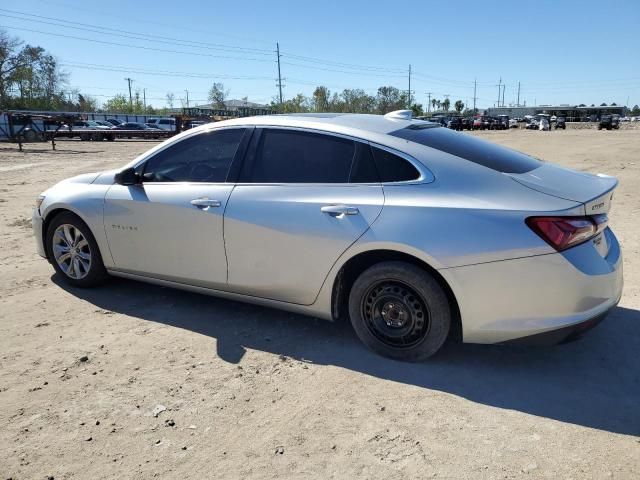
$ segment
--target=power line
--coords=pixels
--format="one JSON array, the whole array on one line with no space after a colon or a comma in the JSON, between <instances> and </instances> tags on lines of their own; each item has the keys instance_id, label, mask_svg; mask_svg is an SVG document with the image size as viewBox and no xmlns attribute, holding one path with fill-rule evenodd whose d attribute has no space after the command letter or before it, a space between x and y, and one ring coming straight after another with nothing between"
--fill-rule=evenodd
<instances>
[{"instance_id":1,"label":"power line","mask_svg":"<svg viewBox=\"0 0 640 480\"><path fill-rule=\"evenodd\" d=\"M273 77L263 76L242 76L221 74L207 73L166 71L160 70L150 70L133 67L123 66L86 63L79 62L63 61L59 65L77 68L95 70L100 70L118 72L133 73L145 75L190 78L217 79L250 80L269 80Z\"/></svg>"},{"instance_id":2,"label":"power line","mask_svg":"<svg viewBox=\"0 0 640 480\"><path fill-rule=\"evenodd\" d=\"M212 49L242 53L269 55L273 53L271 50L212 43L181 39L153 34L135 32L80 22L76 22L58 18L44 16L0 8L0 11L16 13L24 17L20 17L11 15L3 14L3 16L27 21L87 31L95 33L116 32L127 38L135 38L143 40L149 40L145 37L151 37L155 42L175 44L176 43L191 47ZM36 19L35 18L49 20L59 23L54 23ZM34 18L23 18L29 16Z\"/></svg>"},{"instance_id":3,"label":"power line","mask_svg":"<svg viewBox=\"0 0 640 480\"><path fill-rule=\"evenodd\" d=\"M157 48L138 45L125 44L121 43L98 40L88 38L42 31L38 30L4 25L0 25L0 27L23 31L27 31L32 33L36 33L71 39L87 41L106 45L132 48L153 51L186 55L203 56L201 57L217 58L263 62L272 62L272 60L251 58L216 55L199 52L191 52L175 50Z\"/></svg>"}]
</instances>

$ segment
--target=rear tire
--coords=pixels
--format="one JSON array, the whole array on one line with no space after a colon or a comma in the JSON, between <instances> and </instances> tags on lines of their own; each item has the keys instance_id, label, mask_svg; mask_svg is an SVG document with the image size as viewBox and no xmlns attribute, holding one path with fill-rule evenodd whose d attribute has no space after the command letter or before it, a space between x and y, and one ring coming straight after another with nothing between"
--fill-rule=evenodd
<instances>
[{"instance_id":1,"label":"rear tire","mask_svg":"<svg viewBox=\"0 0 640 480\"><path fill-rule=\"evenodd\" d=\"M76 215L70 212L64 212L53 218L47 229L45 237L47 255L56 271L67 284L77 287L91 287L102 283L108 276L102 260L98 245L88 226Z\"/></svg>"},{"instance_id":2,"label":"rear tire","mask_svg":"<svg viewBox=\"0 0 640 480\"><path fill-rule=\"evenodd\" d=\"M398 261L390 261L377 264L364 271L354 282L349 298L349 314L352 325L359 339L372 350L383 356L399 360L413 362L425 360L437 352L444 343L449 333L451 322L451 310L446 294L436 279L423 269L409 263Z\"/></svg>"}]
</instances>

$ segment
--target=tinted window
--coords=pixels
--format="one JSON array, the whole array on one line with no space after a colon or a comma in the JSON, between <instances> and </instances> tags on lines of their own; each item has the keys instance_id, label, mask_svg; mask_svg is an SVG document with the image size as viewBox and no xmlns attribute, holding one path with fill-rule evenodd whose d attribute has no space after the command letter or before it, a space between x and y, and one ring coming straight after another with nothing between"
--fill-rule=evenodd
<instances>
[{"instance_id":1,"label":"tinted window","mask_svg":"<svg viewBox=\"0 0 640 480\"><path fill-rule=\"evenodd\" d=\"M525 173L541 166L543 162L519 152L487 142L469 135L454 132L444 128L440 128L427 124L425 125L413 125L391 133L391 135L415 142L457 156L500 172L509 173Z\"/></svg>"},{"instance_id":2,"label":"tinted window","mask_svg":"<svg viewBox=\"0 0 640 480\"><path fill-rule=\"evenodd\" d=\"M147 161L144 167L144 181L207 182L222 182L226 180L229 169L244 133L244 129L226 129L220 131L205 133L189 137L174 144L168 148L160 152Z\"/></svg>"},{"instance_id":3,"label":"tinted window","mask_svg":"<svg viewBox=\"0 0 640 480\"><path fill-rule=\"evenodd\" d=\"M352 183L376 183L380 181L374 162L372 154L371 147L367 144L356 142L356 149L351 170L349 181Z\"/></svg>"},{"instance_id":4,"label":"tinted window","mask_svg":"<svg viewBox=\"0 0 640 480\"><path fill-rule=\"evenodd\" d=\"M415 180L420 177L420 173L411 163L404 159L383 149L372 147L373 155L377 171L382 182L394 182Z\"/></svg>"},{"instance_id":5,"label":"tinted window","mask_svg":"<svg viewBox=\"0 0 640 480\"><path fill-rule=\"evenodd\" d=\"M250 176L250 181L256 183L344 183L348 182L355 151L355 146L353 141L333 136L292 130L265 129L260 140Z\"/></svg>"}]
</instances>

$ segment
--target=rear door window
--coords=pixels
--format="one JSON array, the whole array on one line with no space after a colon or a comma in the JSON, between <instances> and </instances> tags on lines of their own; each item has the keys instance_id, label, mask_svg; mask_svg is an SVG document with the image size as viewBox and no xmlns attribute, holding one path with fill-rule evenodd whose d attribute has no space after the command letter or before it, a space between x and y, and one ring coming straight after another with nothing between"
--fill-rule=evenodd
<instances>
[{"instance_id":1,"label":"rear door window","mask_svg":"<svg viewBox=\"0 0 640 480\"><path fill-rule=\"evenodd\" d=\"M243 181L253 183L348 183L355 152L355 141L330 135L295 130L279 129L264 129L257 147L250 171L245 175Z\"/></svg>"},{"instance_id":2,"label":"rear door window","mask_svg":"<svg viewBox=\"0 0 640 480\"><path fill-rule=\"evenodd\" d=\"M529 172L541 166L543 162L539 160L514 150L491 143L470 135L454 132L446 128L442 128L432 124L416 124L390 133L391 135L421 144L462 158L472 162L503 173L513 173L517 174Z\"/></svg>"}]
</instances>

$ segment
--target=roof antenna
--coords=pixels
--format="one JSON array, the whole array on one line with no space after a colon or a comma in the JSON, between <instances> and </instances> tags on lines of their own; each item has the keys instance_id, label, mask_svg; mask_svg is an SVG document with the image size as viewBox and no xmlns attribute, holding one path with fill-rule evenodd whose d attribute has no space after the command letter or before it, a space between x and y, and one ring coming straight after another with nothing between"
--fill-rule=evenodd
<instances>
[{"instance_id":1,"label":"roof antenna","mask_svg":"<svg viewBox=\"0 0 640 480\"><path fill-rule=\"evenodd\" d=\"M384 115L384 119L385 118L393 120L411 120L412 118L412 114L413 114L412 110L396 110L398 111L393 111L388 113Z\"/></svg>"}]
</instances>

